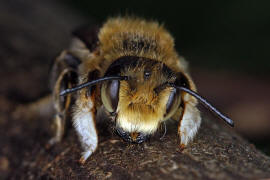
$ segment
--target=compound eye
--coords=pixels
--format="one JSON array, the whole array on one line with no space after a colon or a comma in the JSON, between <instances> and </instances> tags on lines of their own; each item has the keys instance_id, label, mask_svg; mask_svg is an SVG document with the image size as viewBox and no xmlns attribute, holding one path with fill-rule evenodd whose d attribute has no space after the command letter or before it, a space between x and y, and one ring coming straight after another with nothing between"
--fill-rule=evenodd
<instances>
[{"instance_id":1,"label":"compound eye","mask_svg":"<svg viewBox=\"0 0 270 180\"><path fill-rule=\"evenodd\" d=\"M113 80L103 84L102 87L101 92L101 96L103 104L108 111L111 112L115 112L117 108L119 99L119 88L120 82L117 80Z\"/></svg>"},{"instance_id":2,"label":"compound eye","mask_svg":"<svg viewBox=\"0 0 270 180\"><path fill-rule=\"evenodd\" d=\"M178 90L174 88L173 89L170 94L166 105L166 112L164 116L164 119L167 119L174 115L174 114L177 110L180 104L181 100L179 90Z\"/></svg>"}]
</instances>

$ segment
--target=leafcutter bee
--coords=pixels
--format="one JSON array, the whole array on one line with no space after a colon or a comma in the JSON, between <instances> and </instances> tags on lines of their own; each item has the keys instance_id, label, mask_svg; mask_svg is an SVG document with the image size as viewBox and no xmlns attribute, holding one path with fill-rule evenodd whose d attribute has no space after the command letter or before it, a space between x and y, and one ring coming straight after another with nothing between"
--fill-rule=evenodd
<instances>
[{"instance_id":1,"label":"leafcutter bee","mask_svg":"<svg viewBox=\"0 0 270 180\"><path fill-rule=\"evenodd\" d=\"M71 112L72 120L82 146L83 152L80 161L83 164L87 159L98 147L98 137L96 127L96 114L102 107L111 118L115 125L115 130L125 141L137 143L143 143L150 135L154 134L162 123L171 118L178 121L178 133L180 140L180 147L183 148L193 139L199 128L201 123L200 111L196 107L199 101L215 113L233 127L233 121L222 114L217 110L202 97L196 93L196 87L188 71L187 63L183 58L179 56L174 47L174 39L163 26L155 22L133 17L118 17L108 19L102 26L85 26L73 32L74 38L69 49L63 51L56 59L53 66L51 80L53 88L53 94L56 113L54 119L54 123L56 126L55 136L50 140L50 144L54 144L62 139L64 132L64 128L67 116Z\"/></svg>"}]
</instances>

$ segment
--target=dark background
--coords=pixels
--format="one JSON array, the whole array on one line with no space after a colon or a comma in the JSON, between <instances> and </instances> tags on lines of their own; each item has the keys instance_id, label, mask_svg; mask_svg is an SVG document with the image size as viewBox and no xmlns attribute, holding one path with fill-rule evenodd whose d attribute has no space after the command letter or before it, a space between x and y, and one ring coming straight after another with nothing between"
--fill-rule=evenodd
<instances>
[{"instance_id":1,"label":"dark background","mask_svg":"<svg viewBox=\"0 0 270 180\"><path fill-rule=\"evenodd\" d=\"M239 71L255 74L265 75L269 75L270 63L269 46L270 38L269 34L270 30L270 2L266 0L255 1L251 0L215 1L155 1L151 0L147 1L126 0L112 1L90 1L85 0L81 1L69 1L71 6L77 9L79 13L102 22L109 16L113 16L129 14L157 20L165 25L174 36L176 41L176 47L182 55L186 57L192 64L197 66L215 69L221 69Z\"/></svg>"}]
</instances>

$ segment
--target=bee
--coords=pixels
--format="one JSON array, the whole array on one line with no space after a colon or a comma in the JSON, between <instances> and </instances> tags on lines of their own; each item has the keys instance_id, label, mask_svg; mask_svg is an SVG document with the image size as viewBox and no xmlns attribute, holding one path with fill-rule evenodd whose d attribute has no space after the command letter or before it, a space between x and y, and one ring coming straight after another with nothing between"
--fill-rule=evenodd
<instances>
[{"instance_id":1,"label":"bee","mask_svg":"<svg viewBox=\"0 0 270 180\"><path fill-rule=\"evenodd\" d=\"M73 32L74 37L69 49L63 51L55 60L52 69L51 82L53 90L54 107L56 111L53 122L56 128L54 137L49 141L51 145L61 141L65 130L66 119L71 116L74 127L78 135L83 151L80 162L84 163L98 147L98 138L96 126L97 112L102 109L111 119L115 126L115 131L126 141L136 143L142 143L158 130L162 123L170 119L178 121L178 133L180 141L180 148L184 148L195 136L201 124L201 117L197 106L198 100L233 127L233 121L221 113L196 92L196 87L188 71L188 65L184 58L178 55L174 46L174 40L170 33L161 25L156 22L134 17L117 17L108 19L102 26L85 26Z\"/></svg>"}]
</instances>

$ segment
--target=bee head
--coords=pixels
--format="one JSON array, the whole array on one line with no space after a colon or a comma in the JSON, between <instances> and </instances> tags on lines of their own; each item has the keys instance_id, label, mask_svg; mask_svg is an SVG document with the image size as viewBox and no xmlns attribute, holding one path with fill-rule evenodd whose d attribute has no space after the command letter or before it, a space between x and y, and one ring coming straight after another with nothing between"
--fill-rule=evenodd
<instances>
[{"instance_id":1,"label":"bee head","mask_svg":"<svg viewBox=\"0 0 270 180\"><path fill-rule=\"evenodd\" d=\"M179 90L172 87L157 88L166 83L174 83L176 80L176 76L167 66L160 62L145 58L130 56L122 57L115 61L108 69L105 76L124 76L129 78L125 81L114 80L103 83L101 91L101 95L103 104L108 111L115 115L117 133L125 140L138 143L143 142L149 135L154 133L158 128L161 122L166 120L174 114L180 105L181 100Z\"/></svg>"},{"instance_id":2,"label":"bee head","mask_svg":"<svg viewBox=\"0 0 270 180\"><path fill-rule=\"evenodd\" d=\"M233 121L220 112L202 97L195 92L190 90L188 78L182 73L177 74L161 62L142 57L126 56L118 59L111 64L107 70L104 77L88 82L79 85L73 88L67 89L61 92L60 95L63 96L86 87L92 86L98 83L102 82L101 91L101 97L104 107L115 117L116 125L116 132L125 140L130 142L141 143L145 141L148 137L156 131L161 123L174 115L181 103L181 92L184 92L196 98L205 106L230 125L234 126Z\"/></svg>"}]
</instances>

